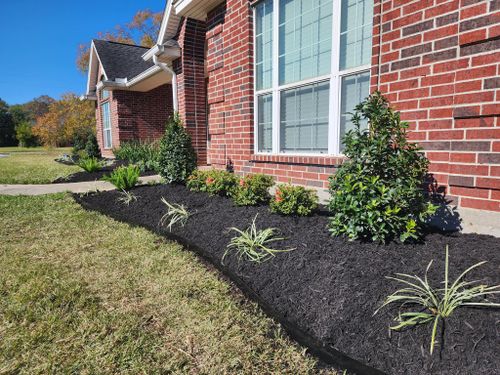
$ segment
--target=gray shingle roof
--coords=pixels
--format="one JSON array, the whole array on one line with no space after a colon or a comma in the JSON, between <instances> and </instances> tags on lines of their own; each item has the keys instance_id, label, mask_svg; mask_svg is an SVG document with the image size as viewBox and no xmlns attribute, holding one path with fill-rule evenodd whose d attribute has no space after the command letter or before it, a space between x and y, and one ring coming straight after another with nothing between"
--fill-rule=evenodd
<instances>
[{"instance_id":1,"label":"gray shingle roof","mask_svg":"<svg viewBox=\"0 0 500 375\"><path fill-rule=\"evenodd\" d=\"M101 40L93 40L96 49L104 69L109 80L114 80L118 78L126 78L130 80L151 67L155 64L150 61L144 61L142 56L149 48L139 46Z\"/></svg>"}]
</instances>

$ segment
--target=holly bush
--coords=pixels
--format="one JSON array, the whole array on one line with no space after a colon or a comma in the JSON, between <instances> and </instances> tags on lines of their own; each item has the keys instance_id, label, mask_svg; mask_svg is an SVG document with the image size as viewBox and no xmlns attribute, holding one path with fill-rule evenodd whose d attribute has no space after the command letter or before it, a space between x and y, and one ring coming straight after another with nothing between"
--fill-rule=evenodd
<instances>
[{"instance_id":1,"label":"holly bush","mask_svg":"<svg viewBox=\"0 0 500 375\"><path fill-rule=\"evenodd\" d=\"M398 237L403 241L421 238L425 220L436 211L437 207L430 202L430 198L424 188L424 182L428 169L429 162L418 146L408 141L407 134L408 123L400 121L400 114L391 109L387 99L376 91L363 102L356 106L352 119L354 130L349 131L344 138L345 152L347 159L330 179L329 189L331 196L329 207L331 214L330 230L333 235L346 235L351 239L362 239L380 242L385 242ZM366 119L369 123L368 129L362 128L361 123Z\"/></svg>"}]
</instances>

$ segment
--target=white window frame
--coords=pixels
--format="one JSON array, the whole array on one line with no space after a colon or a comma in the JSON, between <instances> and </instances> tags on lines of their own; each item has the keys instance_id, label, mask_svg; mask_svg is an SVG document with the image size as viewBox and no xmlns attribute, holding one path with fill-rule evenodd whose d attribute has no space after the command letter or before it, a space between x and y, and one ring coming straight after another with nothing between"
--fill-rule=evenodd
<instances>
[{"instance_id":1,"label":"white window frame","mask_svg":"<svg viewBox=\"0 0 500 375\"><path fill-rule=\"evenodd\" d=\"M333 10L332 16L333 20L332 33L331 66L331 74L282 85L279 84L279 0L273 0L273 56L272 79L272 88L257 90L257 79L254 79L254 154L263 155L308 156L342 156L340 149L340 119L342 78L371 71L371 64L340 70L340 45L342 0L332 0ZM280 146L280 99L282 91L328 81L330 82L330 98L328 136L328 153L319 152L305 153L281 151ZM258 136L258 97L272 93L272 152L259 151ZM257 74L255 61L257 57L256 30L256 3L253 9L253 42L254 74Z\"/></svg>"},{"instance_id":2,"label":"white window frame","mask_svg":"<svg viewBox=\"0 0 500 375\"><path fill-rule=\"evenodd\" d=\"M111 109L110 102L111 101L107 100L101 104L102 128L103 142L103 148L106 149L112 149L113 145L112 138L112 132L111 113ZM107 128L105 127L106 123L106 116L104 108L106 105L107 107L107 124L110 126ZM107 141L106 143L107 137L107 132L109 132L109 148L107 145Z\"/></svg>"}]
</instances>

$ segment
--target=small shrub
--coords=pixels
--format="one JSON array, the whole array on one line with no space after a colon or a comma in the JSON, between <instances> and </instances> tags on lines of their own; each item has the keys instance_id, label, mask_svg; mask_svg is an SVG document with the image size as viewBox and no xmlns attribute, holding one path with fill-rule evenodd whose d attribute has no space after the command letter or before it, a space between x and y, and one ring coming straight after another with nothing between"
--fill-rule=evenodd
<instances>
[{"instance_id":1,"label":"small shrub","mask_svg":"<svg viewBox=\"0 0 500 375\"><path fill-rule=\"evenodd\" d=\"M318 198L316 192L311 189L307 189L301 186L294 186L290 184L279 184L276 189L275 195L271 201L270 205L271 211L285 215L293 215L306 216L311 214L318 206Z\"/></svg>"},{"instance_id":2,"label":"small shrub","mask_svg":"<svg viewBox=\"0 0 500 375\"><path fill-rule=\"evenodd\" d=\"M129 163L138 165L141 171L158 171L159 146L159 142L131 141L129 142L123 142L118 149L112 150L117 160L129 161Z\"/></svg>"},{"instance_id":3,"label":"small shrub","mask_svg":"<svg viewBox=\"0 0 500 375\"><path fill-rule=\"evenodd\" d=\"M238 233L239 235L232 238L222 258L222 263L231 250L235 249L239 259L244 257L248 260L257 263L261 263L273 257L278 253L291 251L295 249L278 250L268 247L270 243L283 240L285 238L276 237L277 230L274 228L269 228L261 230L257 230L256 224L257 214L252 222L251 226L247 229L243 231L234 227L229 229Z\"/></svg>"},{"instance_id":4,"label":"small shrub","mask_svg":"<svg viewBox=\"0 0 500 375\"><path fill-rule=\"evenodd\" d=\"M172 204L168 202L165 198L160 199L164 205L165 204L167 208L167 213L161 218L160 223L163 227L167 223L167 228L171 233L172 227L178 223L183 227L186 224L190 214L186 207L184 205L176 204Z\"/></svg>"},{"instance_id":5,"label":"small shrub","mask_svg":"<svg viewBox=\"0 0 500 375\"><path fill-rule=\"evenodd\" d=\"M416 306L414 311L399 312L395 319L399 324L390 328L394 330L398 330L422 324L433 323L431 337L430 351L432 355L436 341L437 329L439 321L448 317L459 307L500 307L498 303L477 302L478 297L484 298L489 295L500 293L500 285L493 286L477 285L477 281L469 282L463 281L466 275L474 269L486 263L485 261L477 263L466 270L450 285L449 280L449 254L447 245L445 255L444 288L436 288L430 285L427 275L433 261L431 260L426 268L424 278L405 274L397 273L397 277L386 277L404 285L404 288L399 290L387 297L384 303L375 313L389 304L396 303L400 306L400 310L404 307Z\"/></svg>"},{"instance_id":6,"label":"small shrub","mask_svg":"<svg viewBox=\"0 0 500 375\"><path fill-rule=\"evenodd\" d=\"M184 183L196 168L196 155L193 147L191 143L191 138L182 124L178 114L175 114L167 125L165 134L161 140L158 161L158 173L165 179L167 183Z\"/></svg>"},{"instance_id":7,"label":"small shrub","mask_svg":"<svg viewBox=\"0 0 500 375\"><path fill-rule=\"evenodd\" d=\"M97 140L96 136L93 131L88 135L84 150L89 157L100 158L101 158L101 154Z\"/></svg>"},{"instance_id":8,"label":"small shrub","mask_svg":"<svg viewBox=\"0 0 500 375\"><path fill-rule=\"evenodd\" d=\"M80 158L78 165L80 167L87 172L90 173L96 172L100 170L104 167L104 163L96 158L94 157L87 157L83 158Z\"/></svg>"},{"instance_id":9,"label":"small shrub","mask_svg":"<svg viewBox=\"0 0 500 375\"><path fill-rule=\"evenodd\" d=\"M270 197L269 190L274 185L274 179L270 176L262 174L255 174L253 175L248 175L239 179L232 192L231 195L235 204L239 206L251 206L269 202Z\"/></svg>"},{"instance_id":10,"label":"small shrub","mask_svg":"<svg viewBox=\"0 0 500 375\"><path fill-rule=\"evenodd\" d=\"M367 239L384 243L398 235L402 242L410 238L417 239L421 237L422 229L426 219L435 212L437 207L431 204L428 195L424 191L423 186L429 163L427 159L416 144L408 142L406 132L408 124L400 121L399 113L393 111L384 97L378 91L356 107L352 120L356 128L346 134L344 140L345 148L344 152L348 159L330 179L330 191L331 197L329 208L332 214L330 229L333 235L346 235L351 239ZM364 130L361 125L362 118L368 120L369 129Z\"/></svg>"},{"instance_id":11,"label":"small shrub","mask_svg":"<svg viewBox=\"0 0 500 375\"><path fill-rule=\"evenodd\" d=\"M84 131L80 131L76 133L73 138L73 142L72 155L75 159L90 157L96 158L100 158L101 154L95 133L91 130L86 130Z\"/></svg>"},{"instance_id":12,"label":"small shrub","mask_svg":"<svg viewBox=\"0 0 500 375\"><path fill-rule=\"evenodd\" d=\"M205 192L211 195L229 195L234 188L238 179L234 174L226 171L213 169L207 171L195 170L191 176L187 179L187 187L193 191Z\"/></svg>"},{"instance_id":13,"label":"small shrub","mask_svg":"<svg viewBox=\"0 0 500 375\"><path fill-rule=\"evenodd\" d=\"M102 179L113 184L117 188L123 191L132 189L137 184L140 175L140 171L138 167L133 165L128 166L122 166L116 169L108 176L104 176Z\"/></svg>"},{"instance_id":14,"label":"small shrub","mask_svg":"<svg viewBox=\"0 0 500 375\"><path fill-rule=\"evenodd\" d=\"M136 195L130 191L124 190L123 189L120 193L120 197L118 199L119 202L128 206L133 202L137 201L137 199L138 199Z\"/></svg>"}]
</instances>

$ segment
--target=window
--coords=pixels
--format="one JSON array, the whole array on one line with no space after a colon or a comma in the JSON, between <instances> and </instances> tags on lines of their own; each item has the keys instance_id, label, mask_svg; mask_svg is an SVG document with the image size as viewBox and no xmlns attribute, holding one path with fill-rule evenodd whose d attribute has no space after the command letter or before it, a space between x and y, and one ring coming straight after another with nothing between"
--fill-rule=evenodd
<instances>
[{"instance_id":1,"label":"window","mask_svg":"<svg viewBox=\"0 0 500 375\"><path fill-rule=\"evenodd\" d=\"M261 153L323 154L338 154L343 150L340 140L352 127L349 114L369 93L373 5L373 0L262 0L255 7L255 99L256 107L255 122L256 140L255 151Z\"/></svg>"},{"instance_id":2,"label":"window","mask_svg":"<svg viewBox=\"0 0 500 375\"><path fill-rule=\"evenodd\" d=\"M109 92L108 90L104 90L104 88L101 92L101 100L104 100L109 98Z\"/></svg>"},{"instance_id":3,"label":"window","mask_svg":"<svg viewBox=\"0 0 500 375\"><path fill-rule=\"evenodd\" d=\"M102 114L103 134L104 148L107 149L111 149L112 147L112 139L111 124L111 120L109 102L105 102L107 103L102 104L101 109L102 107Z\"/></svg>"}]
</instances>

